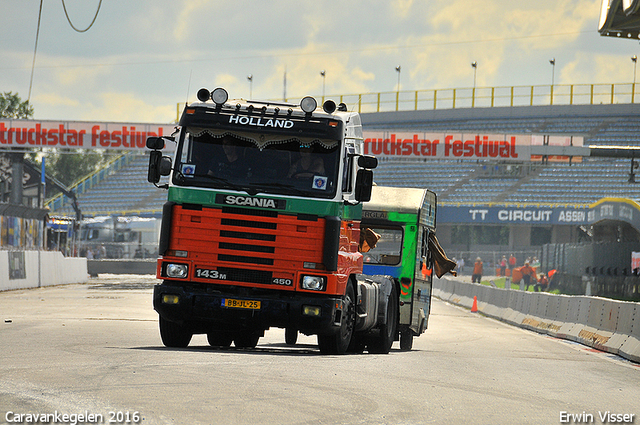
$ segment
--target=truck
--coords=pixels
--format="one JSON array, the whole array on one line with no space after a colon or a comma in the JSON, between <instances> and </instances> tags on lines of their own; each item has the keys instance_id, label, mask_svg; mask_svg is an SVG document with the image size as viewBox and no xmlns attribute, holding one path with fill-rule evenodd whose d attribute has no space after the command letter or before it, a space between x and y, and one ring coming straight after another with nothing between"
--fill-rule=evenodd
<instances>
[{"instance_id":1,"label":"truck","mask_svg":"<svg viewBox=\"0 0 640 425\"><path fill-rule=\"evenodd\" d=\"M431 266L443 261L449 262L449 271L454 267L451 260L438 258L437 252L443 252L435 238L437 203L436 193L426 189L373 186L370 201L364 203L360 228L372 231L380 237L375 247L364 253L363 276L391 276L396 286L399 310L397 327L401 350L411 350L414 336L418 336L426 331L430 312L433 270Z\"/></svg>"},{"instance_id":2,"label":"truck","mask_svg":"<svg viewBox=\"0 0 640 425\"><path fill-rule=\"evenodd\" d=\"M79 251L85 257L90 249L94 258L108 258L112 259L131 258L157 258L157 251L161 221L154 217L124 216L113 215L109 216L104 215L83 219L80 223L80 232Z\"/></svg>"},{"instance_id":3,"label":"truck","mask_svg":"<svg viewBox=\"0 0 640 425\"><path fill-rule=\"evenodd\" d=\"M284 328L286 342L294 344L298 333L317 336L318 347L323 354L354 352L388 353L394 341L403 337L401 347L410 349L411 338L426 329L431 293L430 280L417 273L432 267L431 245L426 242L435 230L436 196L420 189L421 199L409 212L374 198L363 217L363 207L378 190L372 180L378 159L364 154L362 126L359 114L328 99L319 111L316 99L307 95L299 103L230 99L224 88L198 90L198 101L185 106L175 132L170 136L148 138L149 158L148 181L169 191L163 210L157 264L157 278L163 281L154 287L153 304L159 315L159 329L163 344L168 347L187 347L194 334L205 334L211 347L253 348L270 327ZM175 143L173 158L162 154L167 143ZM378 259L364 266L366 256ZM365 236L374 236L368 245ZM369 221L371 229L361 227Z\"/></svg>"}]
</instances>

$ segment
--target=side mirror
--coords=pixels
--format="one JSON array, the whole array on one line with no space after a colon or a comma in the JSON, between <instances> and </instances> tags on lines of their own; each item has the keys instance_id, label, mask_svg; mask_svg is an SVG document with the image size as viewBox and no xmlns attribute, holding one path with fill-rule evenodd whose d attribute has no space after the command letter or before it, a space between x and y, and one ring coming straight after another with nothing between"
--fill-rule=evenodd
<instances>
[{"instance_id":1,"label":"side mirror","mask_svg":"<svg viewBox=\"0 0 640 425\"><path fill-rule=\"evenodd\" d=\"M373 173L371 170L361 169L357 172L355 187L355 197L356 201L361 202L366 202L370 201L373 183Z\"/></svg>"},{"instance_id":2,"label":"side mirror","mask_svg":"<svg viewBox=\"0 0 640 425\"><path fill-rule=\"evenodd\" d=\"M163 138L161 137L148 137L146 141L146 147L149 149L156 150L160 150L164 148L165 147L165 143Z\"/></svg>"},{"instance_id":3,"label":"side mirror","mask_svg":"<svg viewBox=\"0 0 640 425\"><path fill-rule=\"evenodd\" d=\"M362 168L371 169L373 169L377 167L378 163L378 161L376 157L364 155L362 155L358 157L358 166Z\"/></svg>"},{"instance_id":4,"label":"side mirror","mask_svg":"<svg viewBox=\"0 0 640 425\"><path fill-rule=\"evenodd\" d=\"M162 158L162 153L158 150L154 150L150 152L148 172L148 182L153 183L158 183L160 180L160 165ZM149 142L150 137L147 141L147 145Z\"/></svg>"},{"instance_id":5,"label":"side mirror","mask_svg":"<svg viewBox=\"0 0 640 425\"><path fill-rule=\"evenodd\" d=\"M161 176L168 176L171 172L171 158L167 156L162 156L161 152L157 150L153 150L150 154L149 162L148 175L148 181L155 184L159 182Z\"/></svg>"},{"instance_id":6,"label":"side mirror","mask_svg":"<svg viewBox=\"0 0 640 425\"><path fill-rule=\"evenodd\" d=\"M158 169L161 176L166 176L170 175L172 167L172 162L170 157L166 156L162 156Z\"/></svg>"}]
</instances>

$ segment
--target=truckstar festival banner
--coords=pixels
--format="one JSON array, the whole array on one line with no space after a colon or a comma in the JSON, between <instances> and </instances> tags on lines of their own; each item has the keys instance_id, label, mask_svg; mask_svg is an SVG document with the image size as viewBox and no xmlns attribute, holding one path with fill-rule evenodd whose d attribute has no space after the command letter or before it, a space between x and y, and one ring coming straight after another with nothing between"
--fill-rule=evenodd
<instances>
[{"instance_id":1,"label":"truckstar festival banner","mask_svg":"<svg viewBox=\"0 0 640 425\"><path fill-rule=\"evenodd\" d=\"M532 158L530 146L548 144L548 145L565 146L571 144L575 146L582 146L582 137L565 137L534 135L505 135L470 133L428 133L394 132L385 131L375 132L364 131L364 144L365 154L373 155L380 159L384 158L389 159L407 158L418 159L460 159L514 161L523 161L540 160L541 157Z\"/></svg>"},{"instance_id":2,"label":"truckstar festival banner","mask_svg":"<svg viewBox=\"0 0 640 425\"><path fill-rule=\"evenodd\" d=\"M127 123L54 121L18 120L1 119L0 124L0 148L45 148L102 149L133 150L144 150L147 137L154 136L167 136L172 134L176 125ZM167 146L170 150L173 146Z\"/></svg>"}]
</instances>

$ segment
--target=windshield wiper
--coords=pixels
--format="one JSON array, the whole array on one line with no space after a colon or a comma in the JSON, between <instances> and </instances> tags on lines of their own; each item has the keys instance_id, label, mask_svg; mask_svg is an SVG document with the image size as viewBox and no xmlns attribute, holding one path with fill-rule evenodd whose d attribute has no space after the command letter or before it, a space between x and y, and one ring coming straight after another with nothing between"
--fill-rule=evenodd
<instances>
[{"instance_id":1,"label":"windshield wiper","mask_svg":"<svg viewBox=\"0 0 640 425\"><path fill-rule=\"evenodd\" d=\"M233 183L227 179L209 174L194 174L194 177L203 177L215 182L222 184L225 188L229 188L234 190L239 191L245 192L251 196L255 196L258 192L257 190L250 187L246 187ZM187 179L185 177L179 170L178 173L181 177L183 182Z\"/></svg>"},{"instance_id":2,"label":"windshield wiper","mask_svg":"<svg viewBox=\"0 0 640 425\"><path fill-rule=\"evenodd\" d=\"M285 189L291 193L289 194L295 194L301 196L309 196L308 192L301 190L290 184L278 183L276 182L271 183L253 183L254 186L257 186L263 189L264 192L264 188L276 188Z\"/></svg>"}]
</instances>

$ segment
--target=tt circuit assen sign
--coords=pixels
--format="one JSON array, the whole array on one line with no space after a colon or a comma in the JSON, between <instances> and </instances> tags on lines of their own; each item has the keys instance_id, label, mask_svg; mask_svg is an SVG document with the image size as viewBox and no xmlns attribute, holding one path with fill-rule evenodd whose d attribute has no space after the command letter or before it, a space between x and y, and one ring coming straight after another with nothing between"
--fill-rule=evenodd
<instances>
[{"instance_id":1,"label":"tt circuit assen sign","mask_svg":"<svg viewBox=\"0 0 640 425\"><path fill-rule=\"evenodd\" d=\"M475 206L469 207L441 205L438 209L438 223L463 223L486 224L517 224L540 225L583 225L589 223L588 214L589 208L559 207L515 207Z\"/></svg>"},{"instance_id":2,"label":"tt circuit assen sign","mask_svg":"<svg viewBox=\"0 0 640 425\"><path fill-rule=\"evenodd\" d=\"M566 137L534 135L504 135L472 133L468 134L456 133L421 133L380 131L376 132L364 131L364 144L365 154L373 155L380 159L396 159L400 158L413 159L459 159L509 161L529 161L533 159L531 153L531 146L546 144L556 146L582 146L582 137Z\"/></svg>"},{"instance_id":3,"label":"tt circuit assen sign","mask_svg":"<svg viewBox=\"0 0 640 425\"><path fill-rule=\"evenodd\" d=\"M102 149L133 150L140 150L145 149L146 138L152 136L168 136L174 131L175 125L98 122L47 121L27 120L10 120L2 119L0 123L0 148L45 148Z\"/></svg>"}]
</instances>

